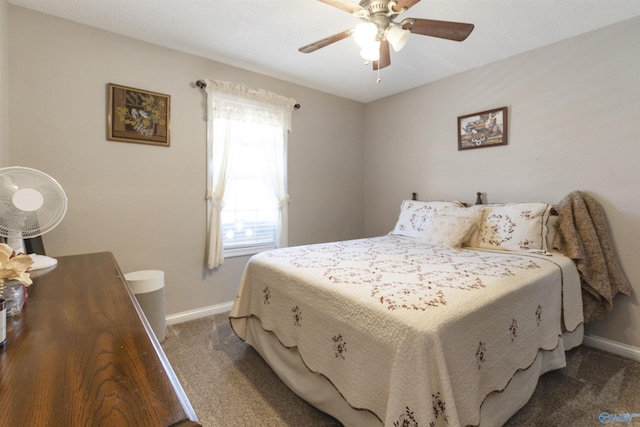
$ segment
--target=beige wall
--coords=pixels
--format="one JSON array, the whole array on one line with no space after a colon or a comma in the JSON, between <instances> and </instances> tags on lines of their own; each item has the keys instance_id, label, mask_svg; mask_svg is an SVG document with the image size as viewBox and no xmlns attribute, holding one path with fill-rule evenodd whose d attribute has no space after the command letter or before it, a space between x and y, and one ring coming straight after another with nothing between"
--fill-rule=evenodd
<instances>
[{"instance_id":1,"label":"beige wall","mask_svg":"<svg viewBox=\"0 0 640 427\"><path fill-rule=\"evenodd\" d=\"M205 162L204 95L191 84L200 77L234 81L297 98L303 108L295 113L289 153L290 245L385 234L393 227L401 200L417 190L421 199L459 199L473 203L476 191L483 191L488 202L545 200L555 203L573 190L584 190L597 197L606 209L620 257L634 288L634 296L617 298L615 312L606 321L590 324L589 333L640 348L639 309L640 265L634 261L640 239L640 128L639 51L633 41L640 39L639 18L439 81L365 106L361 104L204 59L180 53L4 4L0 1L0 25L12 18L8 37L0 30L0 66L9 64L9 79L0 83L0 150L9 146L12 163L39 168L59 179L70 199L69 212L60 226L44 237L48 250L55 256L94 251L112 251L125 271L153 268L166 271L168 315L232 301L246 258L229 259L217 272L203 270ZM105 135L106 85L109 81L172 95L171 148L106 141ZM503 106L509 106L509 146L457 152L456 116ZM8 121L1 113L9 94L12 102Z\"/></svg>"},{"instance_id":2,"label":"beige wall","mask_svg":"<svg viewBox=\"0 0 640 427\"><path fill-rule=\"evenodd\" d=\"M640 348L640 310L638 296L640 289L640 265L637 261L640 245L640 50L637 45L640 35L640 17L629 21L470 71L367 105L365 116L365 234L370 236L388 232L394 225L401 200L416 191L421 199L459 199L473 204L477 190L483 192L488 202L536 201L557 202L574 190L583 190L596 197L604 206L624 269L634 288L634 295L617 297L614 311L606 321L588 324L587 333ZM509 107L509 145L463 151L457 151L457 117L502 106Z\"/></svg>"},{"instance_id":3,"label":"beige wall","mask_svg":"<svg viewBox=\"0 0 640 427\"><path fill-rule=\"evenodd\" d=\"M165 270L167 315L229 302L234 299L246 257L228 259L217 272L204 270L206 133L204 93L192 85L196 80L204 77L241 83L295 98L303 107L293 113L293 128L289 141L290 245L354 238L363 236L362 127L364 108L362 104L201 58L177 52L10 5L9 55L11 108L10 114L11 136L10 154L13 163L42 170L57 179L66 191L69 201L68 213L60 225L44 237L47 252L53 256L102 251L112 251L124 272L146 269ZM110 82L171 95L171 148L106 141L106 85Z\"/></svg>"},{"instance_id":4,"label":"beige wall","mask_svg":"<svg viewBox=\"0 0 640 427\"><path fill-rule=\"evenodd\" d=\"M8 107L9 103L8 94L8 38L8 6L5 0L0 0L0 167L5 167L9 165L8 153L9 149L9 130Z\"/></svg>"}]
</instances>

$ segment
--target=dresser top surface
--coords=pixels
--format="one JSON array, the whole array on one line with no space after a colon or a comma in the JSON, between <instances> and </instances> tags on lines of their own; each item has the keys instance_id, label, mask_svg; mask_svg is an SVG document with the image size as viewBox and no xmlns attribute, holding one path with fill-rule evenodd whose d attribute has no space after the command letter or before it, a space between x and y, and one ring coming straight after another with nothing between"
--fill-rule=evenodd
<instances>
[{"instance_id":1,"label":"dresser top surface","mask_svg":"<svg viewBox=\"0 0 640 427\"><path fill-rule=\"evenodd\" d=\"M33 285L28 288L28 299L21 314L7 319L7 345L0 355L0 425L63 425L67 426L132 425L167 426L185 422L194 426L195 415L164 354L111 253L99 253L59 257L57 266L33 279Z\"/></svg>"}]
</instances>

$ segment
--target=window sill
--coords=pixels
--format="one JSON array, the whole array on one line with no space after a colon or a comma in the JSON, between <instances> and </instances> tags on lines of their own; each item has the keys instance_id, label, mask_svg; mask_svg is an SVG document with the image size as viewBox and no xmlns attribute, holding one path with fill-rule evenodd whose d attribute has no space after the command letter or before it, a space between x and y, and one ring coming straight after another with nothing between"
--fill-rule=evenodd
<instances>
[{"instance_id":1,"label":"window sill","mask_svg":"<svg viewBox=\"0 0 640 427\"><path fill-rule=\"evenodd\" d=\"M274 249L277 247L273 244L269 244L271 245L257 246L245 247L224 249L224 258L231 258L245 256L250 256L268 250Z\"/></svg>"}]
</instances>

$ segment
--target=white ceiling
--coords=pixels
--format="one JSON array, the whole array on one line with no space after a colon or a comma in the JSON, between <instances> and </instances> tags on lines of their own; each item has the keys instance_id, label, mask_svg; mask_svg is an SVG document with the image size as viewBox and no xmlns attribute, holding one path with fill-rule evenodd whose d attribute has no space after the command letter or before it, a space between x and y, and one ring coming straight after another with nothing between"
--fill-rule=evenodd
<instances>
[{"instance_id":1,"label":"white ceiling","mask_svg":"<svg viewBox=\"0 0 640 427\"><path fill-rule=\"evenodd\" d=\"M12 4L217 61L299 84L361 102L369 102L464 71L640 15L640 0L423 0L400 16L472 23L476 28L463 43L412 34L408 43L401 52L391 52L391 66L380 71L381 82L376 84L377 74L370 65L365 66L354 41L348 38L309 54L298 53L299 47L353 27L360 21L348 13L316 0L7 0Z\"/></svg>"}]
</instances>

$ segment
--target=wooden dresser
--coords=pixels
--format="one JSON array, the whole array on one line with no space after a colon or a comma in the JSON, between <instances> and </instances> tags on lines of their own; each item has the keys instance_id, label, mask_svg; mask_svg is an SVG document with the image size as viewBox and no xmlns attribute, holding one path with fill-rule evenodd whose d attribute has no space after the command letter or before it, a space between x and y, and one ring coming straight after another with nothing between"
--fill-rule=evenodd
<instances>
[{"instance_id":1,"label":"wooden dresser","mask_svg":"<svg viewBox=\"0 0 640 427\"><path fill-rule=\"evenodd\" d=\"M34 284L28 288L28 300L20 315L7 319L7 347L0 352L0 426L81 426L86 427L109 426L119 427L132 426L199 426L196 415L152 330L111 253L104 253L60 257L55 268L33 279Z\"/></svg>"}]
</instances>

